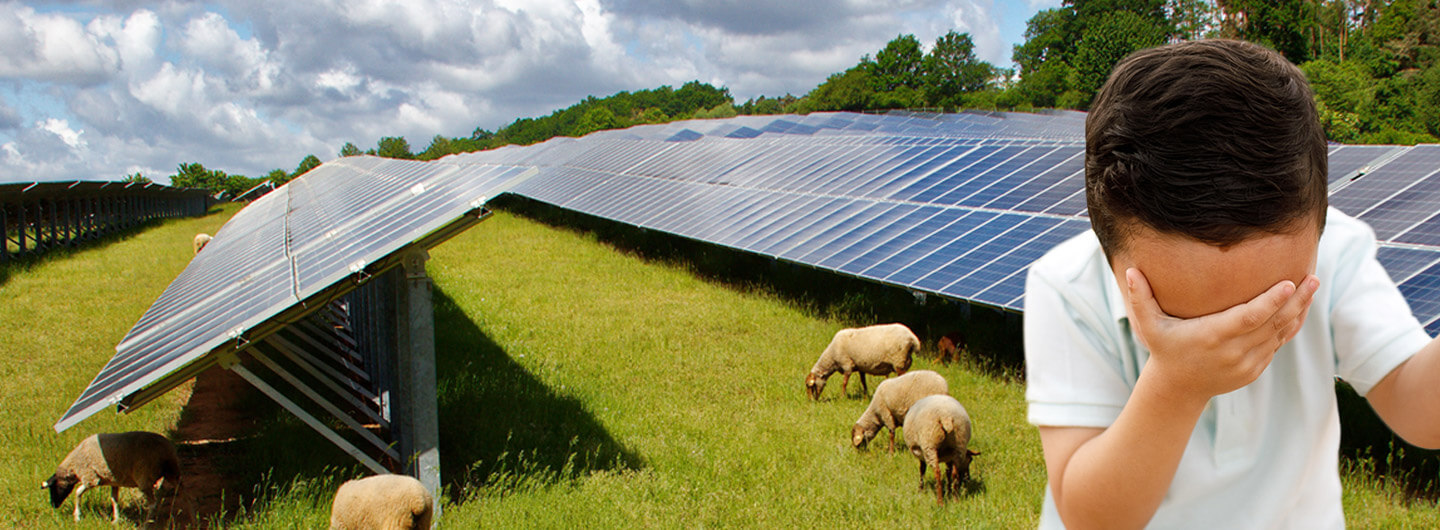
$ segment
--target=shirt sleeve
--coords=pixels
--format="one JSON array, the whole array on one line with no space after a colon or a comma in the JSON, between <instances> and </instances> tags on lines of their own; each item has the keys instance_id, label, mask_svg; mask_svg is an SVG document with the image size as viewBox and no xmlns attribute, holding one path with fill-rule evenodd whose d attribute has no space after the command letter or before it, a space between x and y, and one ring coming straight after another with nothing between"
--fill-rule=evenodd
<instances>
[{"instance_id":1,"label":"shirt sleeve","mask_svg":"<svg viewBox=\"0 0 1440 530\"><path fill-rule=\"evenodd\" d=\"M1340 255L1335 261L1338 265L1334 276L1330 312L1337 364L1337 374L1363 396L1395 368L1421 349L1430 339L1415 317L1397 286L1377 260L1374 233L1368 226L1355 222L1356 226L1337 249Z\"/></svg>"},{"instance_id":2,"label":"shirt sleeve","mask_svg":"<svg viewBox=\"0 0 1440 530\"><path fill-rule=\"evenodd\" d=\"M1105 309L1103 301L1079 295L1073 283L1048 277L1039 270L1043 267L1038 263L1028 272L1024 307L1024 343L1026 366L1028 421L1036 426L1091 427L1105 428L1112 424L1119 415L1131 392L1138 371L1120 344L1128 333ZM1103 292L1104 285L1090 285L1096 293ZM1105 278L1089 278L1100 282Z\"/></svg>"}]
</instances>

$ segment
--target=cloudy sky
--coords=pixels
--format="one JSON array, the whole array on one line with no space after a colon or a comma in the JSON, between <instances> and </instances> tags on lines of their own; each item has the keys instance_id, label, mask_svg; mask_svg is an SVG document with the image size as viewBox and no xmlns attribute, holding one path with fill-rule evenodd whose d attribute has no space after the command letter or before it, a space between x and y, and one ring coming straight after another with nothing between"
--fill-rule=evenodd
<instances>
[{"instance_id":1,"label":"cloudy sky","mask_svg":"<svg viewBox=\"0 0 1440 530\"><path fill-rule=\"evenodd\" d=\"M760 95L805 94L832 73L846 69L899 34L914 34L927 46L949 29L972 33L981 58L1010 68L1010 47L1021 39L1026 18L1060 0L315 0L190 2L78 1L0 2L0 182L47 180L114 180L136 171L163 183L180 162L196 162L231 173L260 176L274 168L292 170L307 153L330 161L347 140L366 150L382 136L404 135L416 152L424 149L434 135L467 136L477 127L494 130L518 118L544 115L585 98L697 80L728 88L738 102Z\"/></svg>"}]
</instances>

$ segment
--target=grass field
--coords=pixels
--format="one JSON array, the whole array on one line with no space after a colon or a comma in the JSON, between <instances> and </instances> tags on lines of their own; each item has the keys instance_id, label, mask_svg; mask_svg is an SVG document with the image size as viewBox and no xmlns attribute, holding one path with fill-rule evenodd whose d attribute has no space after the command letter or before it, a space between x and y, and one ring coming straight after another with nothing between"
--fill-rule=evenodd
<instances>
[{"instance_id":1,"label":"grass field","mask_svg":"<svg viewBox=\"0 0 1440 530\"><path fill-rule=\"evenodd\" d=\"M445 512L444 527L920 527L1033 528L1040 506L1044 474L1037 434L1024 420L1023 383L996 371L918 358L915 367L940 371L974 418L974 448L981 450L965 493L938 507L931 491L917 489L917 461L907 453L885 454L882 435L867 453L849 447L848 429L867 403L859 397L842 397L833 378L821 402L810 402L802 392L803 376L837 328L857 324L853 303L844 312L775 294L773 288L711 282L680 264L642 259L600 242L594 234L561 229L503 212L433 251L428 270L434 278ZM112 354L114 345L189 259L189 239L195 232L214 232L234 209L203 218L165 222L129 237L15 270L0 285L0 374L6 407L0 425L0 490L0 526L74 528L67 510L53 510L37 487L74 443L91 432L142 429L164 432L179 418L185 391L174 392L128 417L102 412L59 436L49 427ZM281 412L257 432L235 473L244 511L213 522L225 527L324 528L333 487L360 472L342 453ZM1347 461L1345 506L1353 528L1440 527L1434 502L1408 498L1396 480L1369 472L1364 462ZM107 528L108 499L87 494L85 528Z\"/></svg>"}]
</instances>

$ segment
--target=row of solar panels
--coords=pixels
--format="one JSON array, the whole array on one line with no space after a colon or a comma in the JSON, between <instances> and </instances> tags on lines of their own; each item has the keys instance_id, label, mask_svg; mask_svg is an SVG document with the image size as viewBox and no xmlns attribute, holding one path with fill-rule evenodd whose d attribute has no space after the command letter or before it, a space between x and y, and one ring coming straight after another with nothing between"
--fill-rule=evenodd
<instances>
[{"instance_id":1,"label":"row of solar panels","mask_svg":"<svg viewBox=\"0 0 1440 530\"><path fill-rule=\"evenodd\" d=\"M362 280L368 267L476 209L497 194L509 192L603 218L920 291L1020 310L1025 268L1048 249L1088 228L1083 191L1083 114L1065 112L1049 114L878 115L839 113L684 122L628 129L456 156L428 163L357 157L332 161L260 199L238 213L145 314L118 347L116 355L58 424L60 430L143 389L152 393L183 381L182 369L223 348L241 349L256 329L322 291L350 279ZM1440 180L1440 147L1334 146L1331 153L1332 204L1375 225L1382 241L1380 257L1431 334L1440 332Z\"/></svg>"}]
</instances>

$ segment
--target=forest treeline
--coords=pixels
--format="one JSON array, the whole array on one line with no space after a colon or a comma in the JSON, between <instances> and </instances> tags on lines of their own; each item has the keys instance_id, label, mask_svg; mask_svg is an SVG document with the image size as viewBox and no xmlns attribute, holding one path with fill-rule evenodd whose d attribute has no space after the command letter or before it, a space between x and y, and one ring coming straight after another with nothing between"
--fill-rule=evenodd
<instances>
[{"instance_id":1,"label":"forest treeline","mask_svg":"<svg viewBox=\"0 0 1440 530\"><path fill-rule=\"evenodd\" d=\"M1059 7L1041 11L1028 20L1023 41L1011 51L1015 68L1001 68L977 58L970 34L951 31L925 46L913 35L901 34L871 55L862 56L855 66L832 75L805 95L758 96L739 104L726 89L693 80L676 90L668 86L587 99L543 117L521 118L494 131L476 128L469 137L434 136L426 149L414 153L404 136L382 137L373 148L362 150L351 142L340 148L339 156L367 154L400 159L431 160L453 154L540 142L558 136L581 136L595 131L689 119L825 111L880 111L898 109L953 111L968 109L1029 111L1045 108L1085 110L1117 61L1134 51L1171 42L1207 38L1236 38L1264 44L1280 52L1304 71L1314 89L1322 123L1330 140L1343 143L1415 144L1440 142L1440 0L1067 0ZM292 171L276 169L260 179L228 174L193 163L181 164L171 182L239 193L266 179L280 185L320 164L319 158L310 154Z\"/></svg>"}]
</instances>

